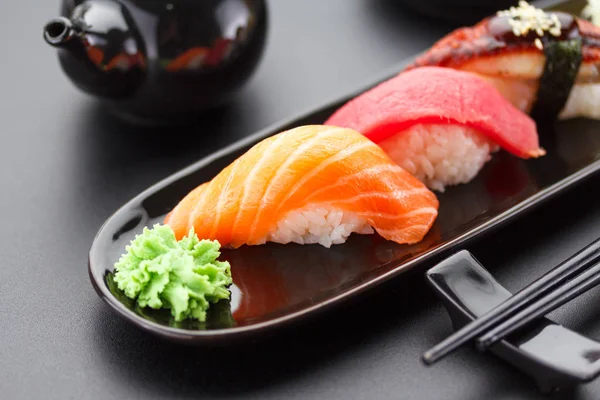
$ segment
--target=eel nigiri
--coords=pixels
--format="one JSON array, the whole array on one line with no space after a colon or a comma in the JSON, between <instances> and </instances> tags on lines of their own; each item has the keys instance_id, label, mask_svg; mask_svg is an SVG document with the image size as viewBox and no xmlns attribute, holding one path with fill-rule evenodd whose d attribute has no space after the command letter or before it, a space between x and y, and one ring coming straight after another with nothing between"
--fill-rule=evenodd
<instances>
[{"instance_id":1,"label":"eel nigiri","mask_svg":"<svg viewBox=\"0 0 600 400\"><path fill-rule=\"evenodd\" d=\"M351 233L373 233L373 229L385 239L408 244L419 242L429 230L437 216L438 200L421 182L394 163L382 149L359 133L349 129L312 125L293 129L263 140L219 173L215 178L191 191L166 217L165 223L171 226L178 238L183 237L192 227L199 238L217 240L223 245L236 248L244 244L257 245L267 242L308 244L319 243L325 247L344 242Z\"/></svg>"},{"instance_id":2,"label":"eel nigiri","mask_svg":"<svg viewBox=\"0 0 600 400\"><path fill-rule=\"evenodd\" d=\"M537 157L546 153L540 147L535 123L531 118L510 104L492 85L472 74L441 67L423 67L402 73L351 100L334 113L324 124L357 130L382 147L395 162L434 190L443 191L445 186L469 182L490 158L490 154L500 147L521 158Z\"/></svg>"},{"instance_id":3,"label":"eel nigiri","mask_svg":"<svg viewBox=\"0 0 600 400\"><path fill-rule=\"evenodd\" d=\"M541 119L585 117L600 119L600 28L585 20L563 12L545 12L521 1L518 7L513 7L483 20L474 26L459 28L440 40L408 67L407 70L424 66L439 66L457 69L477 74L490 82L516 107Z\"/></svg>"}]
</instances>

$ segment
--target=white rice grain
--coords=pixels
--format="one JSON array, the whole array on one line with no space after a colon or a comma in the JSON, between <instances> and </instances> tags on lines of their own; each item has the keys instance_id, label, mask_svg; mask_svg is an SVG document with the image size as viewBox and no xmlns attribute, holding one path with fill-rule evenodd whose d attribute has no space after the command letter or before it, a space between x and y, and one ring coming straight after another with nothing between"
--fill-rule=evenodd
<instances>
[{"instance_id":1,"label":"white rice grain","mask_svg":"<svg viewBox=\"0 0 600 400\"><path fill-rule=\"evenodd\" d=\"M499 150L498 146L474 129L456 125L417 124L406 130L379 143L380 147L399 165L432 189L443 192L447 186L470 182L490 158L490 153Z\"/></svg>"},{"instance_id":2,"label":"white rice grain","mask_svg":"<svg viewBox=\"0 0 600 400\"><path fill-rule=\"evenodd\" d=\"M600 0L588 0L586 5L582 11L582 16L590 20L594 24L600 26Z\"/></svg>"},{"instance_id":3,"label":"white rice grain","mask_svg":"<svg viewBox=\"0 0 600 400\"><path fill-rule=\"evenodd\" d=\"M344 243L351 233L370 234L374 233L373 229L365 219L359 217L352 213L347 212L328 206L310 205L302 209L291 211L277 223L276 227L268 234L266 241L270 241L278 243L286 244L291 242L301 244L313 244L318 243L328 248L333 244L339 244Z\"/></svg>"},{"instance_id":4,"label":"white rice grain","mask_svg":"<svg viewBox=\"0 0 600 400\"><path fill-rule=\"evenodd\" d=\"M577 84L573 86L565 106L559 115L559 119L568 119L580 117L595 119L600 119L600 84L588 83L590 84Z\"/></svg>"}]
</instances>

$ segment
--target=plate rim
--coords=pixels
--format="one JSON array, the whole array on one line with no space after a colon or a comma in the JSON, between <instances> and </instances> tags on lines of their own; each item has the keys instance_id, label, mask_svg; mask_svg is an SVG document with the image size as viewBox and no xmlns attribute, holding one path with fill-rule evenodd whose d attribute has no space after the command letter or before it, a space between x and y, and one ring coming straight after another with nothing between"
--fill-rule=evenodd
<instances>
[{"instance_id":1,"label":"plate rim","mask_svg":"<svg viewBox=\"0 0 600 400\"><path fill-rule=\"evenodd\" d=\"M437 246L404 263L400 263L388 271L352 288L336 294L327 299L299 310L265 321L247 325L221 329L207 330L189 330L165 326L143 318L126 307L109 292L104 276L97 276L92 265L95 252L99 251L97 247L97 238L104 232L105 224L101 228L93 242L88 259L88 270L91 282L99 296L114 310L129 321L149 332L181 342L197 341L201 342L208 341L212 342L216 339L239 337L279 327L327 309L366 291L374 288L414 268L418 265L491 231L519 216L588 178L600 169L600 160L597 160L587 166L520 202L494 217L476 226L455 238ZM133 203L137 196L108 218L107 222ZM157 184L150 188L158 188ZM396 262L397 260L382 265Z\"/></svg>"},{"instance_id":2,"label":"plate rim","mask_svg":"<svg viewBox=\"0 0 600 400\"><path fill-rule=\"evenodd\" d=\"M99 239L106 235L109 223L118 215L131 210L133 206L139 205L142 199L221 158L279 132L285 127L335 104L355 96L393 76L417 56L413 55L378 74L356 89L331 98L317 106L309 107L293 116L269 125L265 128L242 138L166 177L144 190L121 206L104 221L94 238L88 254L88 271L91 282L98 295L118 314L142 329L166 338L180 342L211 343L222 340L238 338L284 326L330 308L389 281L399 275L413 269L418 265L479 237L521 215L590 177L600 169L599 159L519 202L503 212L473 227L459 236L436 246L405 262L397 260L391 261L381 265L397 264L388 271L317 303L268 320L246 325L228 328L205 330L189 330L165 326L143 318L126 307L110 293L105 281L105 272L99 277L92 265L98 262ZM103 270L110 270L104 266Z\"/></svg>"}]
</instances>

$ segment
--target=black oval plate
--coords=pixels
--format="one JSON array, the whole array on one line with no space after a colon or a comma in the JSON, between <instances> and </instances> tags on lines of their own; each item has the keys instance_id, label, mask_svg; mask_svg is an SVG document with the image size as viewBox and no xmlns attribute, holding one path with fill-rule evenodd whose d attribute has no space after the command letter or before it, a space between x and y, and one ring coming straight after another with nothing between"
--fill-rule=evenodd
<instances>
[{"instance_id":1,"label":"black oval plate","mask_svg":"<svg viewBox=\"0 0 600 400\"><path fill-rule=\"evenodd\" d=\"M163 221L164 216L192 189L215 176L222 169L262 139L295 126L322 123L335 110L351 98L400 71L405 62L365 87L324 106L255 134L203 159L146 190L126 204L105 222L93 242L89 256L89 271L91 280L97 292L116 312L143 329L170 339L195 344L222 342L266 331L328 308L425 263L518 216L596 172L600 169L600 121L574 120L540 128L540 141L549 154L539 159L524 161L503 152L497 153L470 184L454 187L439 195L440 214L432 229L422 242L414 246L400 245L386 241L375 235L353 235L347 243L327 249L317 245L284 245L270 244L223 251L223 258L231 262L234 283L231 303L223 302L211 307L207 322L175 322L167 311L140 309L114 287L111 274L114 264L131 239L145 227Z\"/></svg>"}]
</instances>

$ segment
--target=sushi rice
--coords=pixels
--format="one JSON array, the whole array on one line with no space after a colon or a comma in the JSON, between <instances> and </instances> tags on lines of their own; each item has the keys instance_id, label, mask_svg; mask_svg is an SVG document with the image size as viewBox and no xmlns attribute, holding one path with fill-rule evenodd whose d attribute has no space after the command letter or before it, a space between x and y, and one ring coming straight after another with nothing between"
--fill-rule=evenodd
<instances>
[{"instance_id":1,"label":"sushi rice","mask_svg":"<svg viewBox=\"0 0 600 400\"><path fill-rule=\"evenodd\" d=\"M600 25L600 0L588 0L586 5L582 11L582 16L588 19L596 25Z\"/></svg>"},{"instance_id":2,"label":"sushi rice","mask_svg":"<svg viewBox=\"0 0 600 400\"><path fill-rule=\"evenodd\" d=\"M389 155L391 159L432 189L443 192L446 186L455 185L469 182L476 176L486 162L491 159L491 153L498 151L499 146L488 139L473 128L455 125L417 124L404 131L380 142L380 147Z\"/></svg>"},{"instance_id":3,"label":"sushi rice","mask_svg":"<svg viewBox=\"0 0 600 400\"><path fill-rule=\"evenodd\" d=\"M569 119L578 117L596 119L600 119L600 84L578 84L574 85L564 107L559 116L559 119Z\"/></svg>"},{"instance_id":4,"label":"sushi rice","mask_svg":"<svg viewBox=\"0 0 600 400\"><path fill-rule=\"evenodd\" d=\"M307 207L289 212L286 216L279 221L274 229L269 234L266 241L268 241L285 244L292 242L300 244L320 244L328 249L333 244L343 244L352 233L367 234L371 234L375 232L367 221L353 213L344 211L327 205L309 205Z\"/></svg>"}]
</instances>

